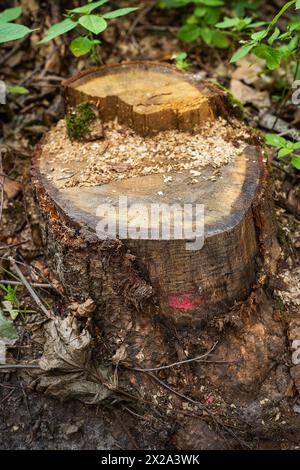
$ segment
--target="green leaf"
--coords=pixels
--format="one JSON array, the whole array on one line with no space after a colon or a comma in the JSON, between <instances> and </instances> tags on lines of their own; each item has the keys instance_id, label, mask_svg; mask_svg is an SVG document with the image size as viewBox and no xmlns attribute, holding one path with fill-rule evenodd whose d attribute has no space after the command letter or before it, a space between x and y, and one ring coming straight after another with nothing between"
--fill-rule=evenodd
<instances>
[{"instance_id":1,"label":"green leaf","mask_svg":"<svg viewBox=\"0 0 300 470\"><path fill-rule=\"evenodd\" d=\"M266 37L268 33L268 31L266 30L262 30L264 31L259 31L255 33L254 32L251 36L251 40L252 39L255 41L260 41Z\"/></svg>"},{"instance_id":2,"label":"green leaf","mask_svg":"<svg viewBox=\"0 0 300 470\"><path fill-rule=\"evenodd\" d=\"M15 85L9 85L7 88L8 92L14 94L28 94L29 92L30 91L26 88L21 86Z\"/></svg>"},{"instance_id":3,"label":"green leaf","mask_svg":"<svg viewBox=\"0 0 300 470\"><path fill-rule=\"evenodd\" d=\"M190 66L191 65L187 62L186 61L187 57L187 53L185 52L180 52L178 53L173 55L172 57L175 61L176 66L181 69L184 70L188 69Z\"/></svg>"},{"instance_id":4,"label":"green leaf","mask_svg":"<svg viewBox=\"0 0 300 470\"><path fill-rule=\"evenodd\" d=\"M281 40L290 39L291 37L291 32L289 31L286 32L280 35L278 39Z\"/></svg>"},{"instance_id":5,"label":"green leaf","mask_svg":"<svg viewBox=\"0 0 300 470\"><path fill-rule=\"evenodd\" d=\"M286 139L282 137L277 134L268 134L265 136L265 140L268 145L273 146L279 148L285 147L287 143Z\"/></svg>"},{"instance_id":6,"label":"green leaf","mask_svg":"<svg viewBox=\"0 0 300 470\"><path fill-rule=\"evenodd\" d=\"M299 40L299 36L295 35L290 41L288 45L287 46L290 51L293 52L296 48L298 44Z\"/></svg>"},{"instance_id":7,"label":"green leaf","mask_svg":"<svg viewBox=\"0 0 300 470\"><path fill-rule=\"evenodd\" d=\"M2 312L1 310L0 313L0 337L5 338L12 339L17 337L17 331L13 323L7 319L5 317Z\"/></svg>"},{"instance_id":8,"label":"green leaf","mask_svg":"<svg viewBox=\"0 0 300 470\"><path fill-rule=\"evenodd\" d=\"M196 7L194 10L193 15L197 18L202 18L206 15L207 11L207 8L203 7Z\"/></svg>"},{"instance_id":9,"label":"green leaf","mask_svg":"<svg viewBox=\"0 0 300 470\"><path fill-rule=\"evenodd\" d=\"M290 24L288 28L288 32L284 34L287 34L295 31L299 31L300 29L300 21L295 21L295 22Z\"/></svg>"},{"instance_id":10,"label":"green leaf","mask_svg":"<svg viewBox=\"0 0 300 470\"><path fill-rule=\"evenodd\" d=\"M260 0L238 0L234 2L233 1L234 10L238 17L239 15L240 17L244 15L246 10L257 10L259 6Z\"/></svg>"},{"instance_id":11,"label":"green leaf","mask_svg":"<svg viewBox=\"0 0 300 470\"><path fill-rule=\"evenodd\" d=\"M215 46L222 49L228 47L229 43L225 35L221 32L211 28L202 28L200 34L203 40L206 44Z\"/></svg>"},{"instance_id":12,"label":"green leaf","mask_svg":"<svg viewBox=\"0 0 300 470\"><path fill-rule=\"evenodd\" d=\"M178 38L186 42L191 42L197 39L200 35L201 30L197 25L193 24L185 24L185 25L181 27L177 34Z\"/></svg>"},{"instance_id":13,"label":"green leaf","mask_svg":"<svg viewBox=\"0 0 300 470\"><path fill-rule=\"evenodd\" d=\"M79 57L89 53L92 48L93 44L93 41L86 37L79 37L72 40L69 47L71 51L75 57Z\"/></svg>"},{"instance_id":14,"label":"green leaf","mask_svg":"<svg viewBox=\"0 0 300 470\"><path fill-rule=\"evenodd\" d=\"M78 22L76 21L71 20L70 18L66 18L66 19L50 27L46 33L46 35L42 40L38 42L38 44L42 44L46 43L63 34L73 29L77 26Z\"/></svg>"},{"instance_id":15,"label":"green leaf","mask_svg":"<svg viewBox=\"0 0 300 470\"><path fill-rule=\"evenodd\" d=\"M102 17L95 15L85 15L81 17L80 17L78 21L81 26L82 26L89 31L97 35L103 31L107 28L107 23Z\"/></svg>"},{"instance_id":16,"label":"green leaf","mask_svg":"<svg viewBox=\"0 0 300 470\"><path fill-rule=\"evenodd\" d=\"M251 28L256 28L260 27L265 26L269 23L264 21L258 21L260 22L255 22L251 24Z\"/></svg>"},{"instance_id":17,"label":"green leaf","mask_svg":"<svg viewBox=\"0 0 300 470\"><path fill-rule=\"evenodd\" d=\"M269 36L268 43L270 45L272 45L275 40L277 40L280 35L280 31L278 27L277 26L274 30L274 31L270 37Z\"/></svg>"},{"instance_id":18,"label":"green leaf","mask_svg":"<svg viewBox=\"0 0 300 470\"><path fill-rule=\"evenodd\" d=\"M33 30L27 27L27 26L11 23L0 23L0 43L3 43L20 39L24 37L33 31Z\"/></svg>"},{"instance_id":19,"label":"green leaf","mask_svg":"<svg viewBox=\"0 0 300 470\"><path fill-rule=\"evenodd\" d=\"M16 7L14 8L10 8L5 10L1 13L0 14L0 22L9 22L14 20L18 18L22 13L22 8L20 7Z\"/></svg>"},{"instance_id":20,"label":"green leaf","mask_svg":"<svg viewBox=\"0 0 300 470\"><path fill-rule=\"evenodd\" d=\"M246 17L242 19L238 17L231 18L229 17L225 17L223 21L215 25L217 28L224 29L230 28L235 29L239 31L241 31L246 28L248 28L252 21L252 17Z\"/></svg>"},{"instance_id":21,"label":"green leaf","mask_svg":"<svg viewBox=\"0 0 300 470\"><path fill-rule=\"evenodd\" d=\"M206 10L207 10L205 16L205 21L207 25L214 25L219 21L221 13L221 11L219 8L207 7Z\"/></svg>"},{"instance_id":22,"label":"green leaf","mask_svg":"<svg viewBox=\"0 0 300 470\"><path fill-rule=\"evenodd\" d=\"M207 28L201 28L200 35L204 42L209 45L212 43L212 30L210 28L206 27Z\"/></svg>"},{"instance_id":23,"label":"green leaf","mask_svg":"<svg viewBox=\"0 0 300 470\"><path fill-rule=\"evenodd\" d=\"M122 16L126 15L139 9L138 7L130 7L128 8L122 8L112 11L102 14L102 17L106 19L113 19Z\"/></svg>"},{"instance_id":24,"label":"green leaf","mask_svg":"<svg viewBox=\"0 0 300 470\"><path fill-rule=\"evenodd\" d=\"M229 47L229 42L226 36L222 32L215 30L212 31L211 44L213 45L217 47L217 48L224 49Z\"/></svg>"},{"instance_id":25,"label":"green leaf","mask_svg":"<svg viewBox=\"0 0 300 470\"><path fill-rule=\"evenodd\" d=\"M234 18L225 17L223 21L218 23L215 25L216 27L221 29L232 28L238 25L240 21L240 19L236 17Z\"/></svg>"},{"instance_id":26,"label":"green leaf","mask_svg":"<svg viewBox=\"0 0 300 470\"><path fill-rule=\"evenodd\" d=\"M236 52L232 57L230 61L230 63L233 63L244 57L254 48L255 44L251 43L252 44L247 44L243 46L239 49Z\"/></svg>"},{"instance_id":27,"label":"green leaf","mask_svg":"<svg viewBox=\"0 0 300 470\"><path fill-rule=\"evenodd\" d=\"M177 61L184 61L187 57L187 53L185 52L180 52L174 55L174 59Z\"/></svg>"},{"instance_id":28,"label":"green leaf","mask_svg":"<svg viewBox=\"0 0 300 470\"><path fill-rule=\"evenodd\" d=\"M278 68L280 64L282 58L282 54L279 50L265 44L261 44L259 45L253 49L253 53L258 57L265 60L267 66L270 70L274 70Z\"/></svg>"},{"instance_id":29,"label":"green leaf","mask_svg":"<svg viewBox=\"0 0 300 470\"><path fill-rule=\"evenodd\" d=\"M202 4L208 6L214 7L216 6L220 6L224 5L224 1L222 0L197 0L196 4Z\"/></svg>"},{"instance_id":30,"label":"green leaf","mask_svg":"<svg viewBox=\"0 0 300 470\"><path fill-rule=\"evenodd\" d=\"M282 148L281 148L278 153L278 157L280 158L290 154L293 153L293 149L286 147Z\"/></svg>"},{"instance_id":31,"label":"green leaf","mask_svg":"<svg viewBox=\"0 0 300 470\"><path fill-rule=\"evenodd\" d=\"M252 22L252 18L250 17L246 17L241 19L238 25L238 30L240 31L246 28L253 28ZM258 25L261 26L263 25Z\"/></svg>"},{"instance_id":32,"label":"green leaf","mask_svg":"<svg viewBox=\"0 0 300 470\"><path fill-rule=\"evenodd\" d=\"M296 169L300 170L300 157L295 157L291 159L291 163Z\"/></svg>"},{"instance_id":33,"label":"green leaf","mask_svg":"<svg viewBox=\"0 0 300 470\"><path fill-rule=\"evenodd\" d=\"M189 3L191 3L191 0L161 0L159 6L162 8L166 7L167 8L178 8L186 5Z\"/></svg>"},{"instance_id":34,"label":"green leaf","mask_svg":"<svg viewBox=\"0 0 300 470\"><path fill-rule=\"evenodd\" d=\"M14 308L12 301L6 300L2 302L4 308L9 314L12 321L13 319L13 321L17 318L19 314L19 310L16 308Z\"/></svg>"},{"instance_id":35,"label":"green leaf","mask_svg":"<svg viewBox=\"0 0 300 470\"><path fill-rule=\"evenodd\" d=\"M299 39L297 35L295 35L290 41L289 43L279 47L276 49L280 52L282 60L283 59L287 59L294 53L296 48L297 48L298 40Z\"/></svg>"},{"instance_id":36,"label":"green leaf","mask_svg":"<svg viewBox=\"0 0 300 470\"><path fill-rule=\"evenodd\" d=\"M89 3L80 7L75 8L75 9L69 10L67 11L74 13L90 14L92 11L98 7L103 5L109 1L110 0L100 0L95 2Z\"/></svg>"},{"instance_id":37,"label":"green leaf","mask_svg":"<svg viewBox=\"0 0 300 470\"><path fill-rule=\"evenodd\" d=\"M296 9L300 9L300 0L297 0L296 3Z\"/></svg>"},{"instance_id":38,"label":"green leaf","mask_svg":"<svg viewBox=\"0 0 300 470\"><path fill-rule=\"evenodd\" d=\"M190 15L186 18L185 25L198 25L198 18L194 15Z\"/></svg>"}]
</instances>

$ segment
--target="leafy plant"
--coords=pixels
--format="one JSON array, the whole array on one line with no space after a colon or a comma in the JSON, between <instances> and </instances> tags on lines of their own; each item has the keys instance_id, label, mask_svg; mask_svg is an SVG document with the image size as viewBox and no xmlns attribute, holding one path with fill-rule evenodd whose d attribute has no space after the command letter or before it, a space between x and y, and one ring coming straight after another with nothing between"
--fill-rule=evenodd
<instances>
[{"instance_id":1,"label":"leafy plant","mask_svg":"<svg viewBox=\"0 0 300 470\"><path fill-rule=\"evenodd\" d=\"M22 7L16 7L14 8L10 8L3 11L0 15L0 44L16 40L21 39L26 36L34 30L31 29L26 26L19 24L13 22L21 16L22 12Z\"/></svg>"},{"instance_id":2,"label":"leafy plant","mask_svg":"<svg viewBox=\"0 0 300 470\"><path fill-rule=\"evenodd\" d=\"M161 0L158 5L162 8L180 8L187 7L183 10L191 12L184 15L184 23L178 32L178 37L185 42L192 42L200 37L205 44L222 49L228 48L230 44L229 37L236 36L238 32L247 27L252 22L252 18L247 18L243 19L226 17L220 22L228 6L226 0ZM257 8L258 0L246 1L240 0L230 2L236 16L243 15L248 10L253 10ZM235 26L235 34L225 30Z\"/></svg>"},{"instance_id":3,"label":"leafy plant","mask_svg":"<svg viewBox=\"0 0 300 470\"><path fill-rule=\"evenodd\" d=\"M277 134L267 134L265 138L267 144L275 147L279 150L278 155L279 158L289 157L290 162L296 169L300 170L300 154L295 152L300 151L300 142L292 142Z\"/></svg>"},{"instance_id":4,"label":"leafy plant","mask_svg":"<svg viewBox=\"0 0 300 470\"><path fill-rule=\"evenodd\" d=\"M185 42L191 42L199 38L200 38L208 45L214 46L218 48L226 48L229 46L229 42L225 34L214 27L214 26L219 20L221 16L221 7L225 4L224 0L196 0L190 1L186 0L170 1L163 0L160 5L167 8L174 7L176 8L185 6L189 4L194 4L193 12L185 17L183 26L178 30L178 37Z\"/></svg>"},{"instance_id":5,"label":"leafy plant","mask_svg":"<svg viewBox=\"0 0 300 470\"><path fill-rule=\"evenodd\" d=\"M187 57L187 53L183 52L180 52L176 54L171 58L175 61L176 68L177 67L183 70L187 70L190 66L190 64L186 61Z\"/></svg>"},{"instance_id":6,"label":"leafy plant","mask_svg":"<svg viewBox=\"0 0 300 470\"><path fill-rule=\"evenodd\" d=\"M108 0L100 0L88 3L82 6L66 11L64 20L50 27L47 32L45 37L38 44L44 44L74 29L84 32L72 40L69 47L73 55L78 57L89 54L95 62L100 61L97 52L97 46L102 43L100 40L94 37L102 33L108 26L107 20L109 20L126 15L137 10L139 8L133 7L122 8L102 13L95 13L94 11L108 2Z\"/></svg>"},{"instance_id":7,"label":"leafy plant","mask_svg":"<svg viewBox=\"0 0 300 470\"><path fill-rule=\"evenodd\" d=\"M254 24L248 24L254 28L260 28L258 31L252 32L248 40L241 41L243 45L231 58L231 62L233 63L252 52L257 57L265 60L266 66L269 70L274 70L280 67L283 60L289 59L294 64L299 62L298 50L300 23L299 18L293 18L287 23L285 31L281 31L278 25L279 21L289 8L296 6L296 10L300 8L300 0L291 0L285 4L270 22ZM237 27L234 23L235 18L231 18L224 27ZM298 75L298 67L294 74ZM260 26L264 26L263 30Z\"/></svg>"},{"instance_id":8,"label":"leafy plant","mask_svg":"<svg viewBox=\"0 0 300 470\"><path fill-rule=\"evenodd\" d=\"M0 287L5 293L4 298L2 304L4 311L9 313L11 320L14 321L18 317L19 313L24 321L28 320L27 319L27 314L35 311L31 310L28 310L26 306L23 305L22 301L19 300L17 293L18 285L14 286L10 284L7 285L1 284ZM7 271L11 276L12 274Z\"/></svg>"},{"instance_id":9,"label":"leafy plant","mask_svg":"<svg viewBox=\"0 0 300 470\"><path fill-rule=\"evenodd\" d=\"M18 298L17 295L17 290L18 286L11 286L9 283L7 287L3 284L0 285L1 289L5 292L4 299L4 303L3 301L4 306L9 313L12 320L15 320L20 312L21 307L21 303Z\"/></svg>"}]
</instances>

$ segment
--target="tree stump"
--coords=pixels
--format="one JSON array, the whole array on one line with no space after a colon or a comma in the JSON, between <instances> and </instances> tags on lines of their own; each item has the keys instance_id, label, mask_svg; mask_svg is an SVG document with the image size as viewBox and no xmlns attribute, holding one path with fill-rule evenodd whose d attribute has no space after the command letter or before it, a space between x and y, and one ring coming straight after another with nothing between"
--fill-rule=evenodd
<instances>
[{"instance_id":1,"label":"tree stump","mask_svg":"<svg viewBox=\"0 0 300 470\"><path fill-rule=\"evenodd\" d=\"M71 153L67 162L50 158L47 143L48 135L37 148L33 164L33 183L40 215L46 255L50 264L70 297L82 301L92 297L98 307L95 316L100 334L99 353L105 362L123 363L132 367L151 368L186 358L186 348L180 340L180 331L188 333L194 348L199 334L208 322L229 310L236 302L246 299L256 281L258 271L263 265L272 268L273 250L276 245L273 224L267 194L266 172L259 141L252 131L244 128L248 135L235 158L217 169L209 164L191 174L191 170L144 175L114 180L98 186L64 187L62 177L64 171L79 171L84 163L75 161ZM105 124L117 118L119 123L130 128L132 133L144 137L163 135L168 131L189 133L192 137L215 123L218 118L223 118L222 126L228 129L228 142L235 142L236 117L224 91L213 85L168 65L148 62L138 62L98 68L80 74L63 83L67 109L73 109L81 103L89 101L97 107L100 121ZM205 213L204 244L201 249L187 249L187 240L174 235L167 239L130 238L127 234L115 238L99 239L96 232L98 222L97 207L105 203L117 208L120 196L127 196L129 208L135 203L147 208L152 204L203 204ZM144 234L144 220L139 214L138 221L140 233ZM146 394L145 384L139 377L130 382L140 384ZM172 229L176 228L177 221L175 216L172 220ZM166 176L171 175L171 184L166 183Z\"/></svg>"}]
</instances>

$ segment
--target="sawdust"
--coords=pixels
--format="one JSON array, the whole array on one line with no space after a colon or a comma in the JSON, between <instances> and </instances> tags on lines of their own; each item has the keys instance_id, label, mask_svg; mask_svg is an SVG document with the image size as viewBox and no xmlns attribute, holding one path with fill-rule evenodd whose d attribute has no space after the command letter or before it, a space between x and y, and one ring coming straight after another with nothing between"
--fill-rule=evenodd
<instances>
[{"instance_id":1,"label":"sawdust","mask_svg":"<svg viewBox=\"0 0 300 470\"><path fill-rule=\"evenodd\" d=\"M291 270L287 269L282 272L279 277L284 283L287 288L284 290L279 290L275 292L287 306L299 308L300 306L300 267L298 266Z\"/></svg>"},{"instance_id":2,"label":"sawdust","mask_svg":"<svg viewBox=\"0 0 300 470\"><path fill-rule=\"evenodd\" d=\"M238 122L234 121L234 128L226 121L220 118L213 123L210 122L196 134L171 130L161 132L153 136L143 137L137 134L131 129L121 125L116 121L111 121L103 125L103 138L90 142L70 141L67 135L65 121L61 120L47 135L43 151L51 165L52 174L48 175L49 179L60 181L60 187L91 186L108 183L117 180L152 174L164 174L164 183L172 183L172 178L169 174L190 171L192 177L200 176L202 167L210 165L214 168L218 168L231 162L242 152L250 136Z\"/></svg>"}]
</instances>

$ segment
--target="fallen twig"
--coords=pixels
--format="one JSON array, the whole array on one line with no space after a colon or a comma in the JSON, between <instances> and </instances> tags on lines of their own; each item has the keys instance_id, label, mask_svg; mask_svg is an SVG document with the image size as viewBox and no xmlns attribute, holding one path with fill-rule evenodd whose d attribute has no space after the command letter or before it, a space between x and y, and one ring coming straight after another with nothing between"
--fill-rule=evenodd
<instances>
[{"instance_id":1,"label":"fallen twig","mask_svg":"<svg viewBox=\"0 0 300 470\"><path fill-rule=\"evenodd\" d=\"M19 281L4 280L0 280L0 284L9 285L23 285L23 283ZM29 284L33 287L44 288L52 288L52 286L51 284L35 283L31 283Z\"/></svg>"},{"instance_id":2,"label":"fallen twig","mask_svg":"<svg viewBox=\"0 0 300 470\"><path fill-rule=\"evenodd\" d=\"M162 370L189 363L197 361L199 361L204 358L211 354L219 342L215 342L211 349L204 354L200 356L181 361L176 362L168 365L158 367L150 368L137 368L135 367L131 369L137 371L142 372L150 372ZM223 361L211 361L214 362L225 362ZM203 361L206 362L208 361Z\"/></svg>"},{"instance_id":3,"label":"fallen twig","mask_svg":"<svg viewBox=\"0 0 300 470\"><path fill-rule=\"evenodd\" d=\"M0 250L3 250L8 249L22 245L27 243L31 240L26 240L24 241L8 245L4 245L0 246Z\"/></svg>"},{"instance_id":4,"label":"fallen twig","mask_svg":"<svg viewBox=\"0 0 300 470\"><path fill-rule=\"evenodd\" d=\"M51 286L57 294L63 297L65 297L64 296L53 283L50 282L48 278L44 275L42 271L24 262L15 260L15 263L23 266L30 270L30 271L38 277L42 277L46 282L47 283L51 285ZM1 260L1 256L0 258Z\"/></svg>"},{"instance_id":5,"label":"fallen twig","mask_svg":"<svg viewBox=\"0 0 300 470\"><path fill-rule=\"evenodd\" d=\"M3 369L40 369L40 366L31 364L6 364L4 365L0 365L0 370Z\"/></svg>"},{"instance_id":6,"label":"fallen twig","mask_svg":"<svg viewBox=\"0 0 300 470\"><path fill-rule=\"evenodd\" d=\"M0 222L1 224L3 208L4 196L4 186L5 176L3 175L0 183ZM2 153L0 149L0 173L3 174L2 158Z\"/></svg>"},{"instance_id":7,"label":"fallen twig","mask_svg":"<svg viewBox=\"0 0 300 470\"><path fill-rule=\"evenodd\" d=\"M131 35L134 31L136 27L141 21L154 7L156 3L156 0L152 1L150 5L146 5L141 9L139 13L136 17L132 24L127 33L127 35Z\"/></svg>"},{"instance_id":8,"label":"fallen twig","mask_svg":"<svg viewBox=\"0 0 300 470\"><path fill-rule=\"evenodd\" d=\"M8 257L9 261L10 261L12 266L20 278L22 282L27 289L33 299L42 311L47 317L55 320L55 317L51 311L46 308L29 283L26 279L19 267L17 265L15 261L12 257Z\"/></svg>"}]
</instances>

